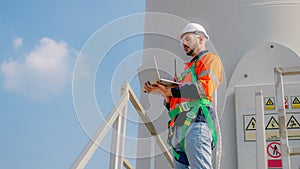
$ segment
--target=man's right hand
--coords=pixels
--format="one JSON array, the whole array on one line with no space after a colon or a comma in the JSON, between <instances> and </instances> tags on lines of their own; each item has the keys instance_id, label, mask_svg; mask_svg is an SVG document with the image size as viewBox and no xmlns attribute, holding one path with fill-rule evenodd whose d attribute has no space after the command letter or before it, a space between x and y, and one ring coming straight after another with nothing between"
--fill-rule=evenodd
<instances>
[{"instance_id":1,"label":"man's right hand","mask_svg":"<svg viewBox=\"0 0 300 169\"><path fill-rule=\"evenodd\" d=\"M145 92L150 93L154 92L158 93L167 98L168 97L172 96L171 89L167 89L165 86L160 84L156 82L153 84L151 84L148 80L146 83L145 81L144 88Z\"/></svg>"}]
</instances>

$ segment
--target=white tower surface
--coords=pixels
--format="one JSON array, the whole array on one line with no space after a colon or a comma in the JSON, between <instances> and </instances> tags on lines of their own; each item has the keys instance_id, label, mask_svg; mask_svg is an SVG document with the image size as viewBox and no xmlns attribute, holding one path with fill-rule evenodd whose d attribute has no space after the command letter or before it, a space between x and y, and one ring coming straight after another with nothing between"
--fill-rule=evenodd
<instances>
[{"instance_id":1,"label":"white tower surface","mask_svg":"<svg viewBox=\"0 0 300 169\"><path fill-rule=\"evenodd\" d=\"M186 22L196 22L204 26L210 37L208 49L217 53L222 60L224 71L223 84L218 90L215 98L221 127L222 139L221 169L251 169L256 168L256 141L246 137L246 129L249 117L255 113L255 90L261 89L266 99L275 96L273 67L300 66L300 24L299 20L300 12L300 0L226 0L222 1L214 0L191 0L187 1L177 0L148 0L146 4L146 12L156 12L161 13L161 17L145 17L145 32L162 32L161 34L155 33L145 34L143 61L145 66L151 56L155 56L158 62L158 67L172 75L174 74L173 59L177 59L177 74L182 72L185 61L190 60L184 53L177 38ZM171 168L165 158L151 139L146 139L138 143L138 156L136 168L166 169ZM147 112L161 136L166 140L168 116L163 104L163 99L158 96L141 93L141 101ZM300 94L299 88L292 85L293 89L287 89L287 97L289 101L288 118L293 116L300 123L300 109L292 109L293 99L297 98ZM146 128L140 124L139 129L139 138L150 138ZM299 75L283 79L287 84L291 83L300 84L300 79ZM300 156L291 157L292 168L300 168ZM290 145L300 145L300 129L290 142ZM267 134L267 145L278 141L273 134ZM275 111L266 109L266 126ZM146 77L140 77L142 88L143 84L142 80ZM271 155L267 161L274 160ZM268 140L268 136L275 138Z\"/></svg>"}]
</instances>

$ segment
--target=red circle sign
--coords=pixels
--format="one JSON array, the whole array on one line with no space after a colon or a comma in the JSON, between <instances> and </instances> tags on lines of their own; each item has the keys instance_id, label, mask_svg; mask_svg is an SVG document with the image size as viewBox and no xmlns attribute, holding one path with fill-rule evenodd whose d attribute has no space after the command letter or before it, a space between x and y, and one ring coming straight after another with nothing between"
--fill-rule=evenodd
<instances>
[{"instance_id":1,"label":"red circle sign","mask_svg":"<svg viewBox=\"0 0 300 169\"><path fill-rule=\"evenodd\" d=\"M279 158L281 156L280 147L280 143L278 142L272 142L268 144L267 148L267 152L270 157L275 158Z\"/></svg>"}]
</instances>

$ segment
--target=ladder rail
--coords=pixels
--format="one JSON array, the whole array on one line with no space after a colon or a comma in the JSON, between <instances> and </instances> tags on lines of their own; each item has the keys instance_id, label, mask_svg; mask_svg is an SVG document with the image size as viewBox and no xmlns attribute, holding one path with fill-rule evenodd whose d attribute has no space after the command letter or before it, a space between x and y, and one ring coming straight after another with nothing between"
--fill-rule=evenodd
<instances>
[{"instance_id":1,"label":"ladder rail","mask_svg":"<svg viewBox=\"0 0 300 169\"><path fill-rule=\"evenodd\" d=\"M127 96L125 97L126 101L125 104L122 106L120 106L119 116L118 117L113 124L112 138L111 145L110 157L110 161L109 168L112 169L117 169L122 168L123 164L127 164L125 163L123 163L123 158L125 145L126 125L127 120L126 122L129 94L126 89L127 89L127 86L126 85L122 87L121 92L121 96L123 95Z\"/></svg>"},{"instance_id":2,"label":"ladder rail","mask_svg":"<svg viewBox=\"0 0 300 169\"><path fill-rule=\"evenodd\" d=\"M142 119L143 123L151 134L151 136L155 138L156 143L163 153L165 157L169 163L172 168L173 166L173 158L166 145L158 134L156 129L151 120L145 111L134 92L130 86L128 82L125 82L121 90L121 97L115 105L113 109L108 115L102 124L98 128L93 136L80 154L75 161L71 167L71 169L83 169L89 161L95 152L99 145L106 135L111 127L113 126L114 129L117 129L117 133L113 134L112 141L113 145L112 146L113 155L110 160L110 168L113 169L120 168L123 166L127 169L134 169L134 167L127 159L123 157L123 154L125 142L124 138L119 138L125 135L127 107L128 101L132 103L140 118ZM124 114L121 113L124 112Z\"/></svg>"},{"instance_id":3,"label":"ladder rail","mask_svg":"<svg viewBox=\"0 0 300 169\"><path fill-rule=\"evenodd\" d=\"M138 101L137 97L128 83L127 83L129 94L129 98L131 102L137 111L139 115L143 121L148 130L154 138L155 138L156 142L163 153L165 157L168 161L171 167L174 168L173 163L173 158L166 145L161 138L160 135L157 134L155 127L151 121L149 117L146 113L143 107L139 101Z\"/></svg>"},{"instance_id":4,"label":"ladder rail","mask_svg":"<svg viewBox=\"0 0 300 169\"><path fill-rule=\"evenodd\" d=\"M274 78L275 84L276 104L276 110L278 113L279 130L280 138L282 161L282 165L283 169L289 169L291 168L290 159L290 155L295 155L299 153L300 153L300 152L294 152L300 150L300 149L296 149L292 148L289 147L287 130L286 125L286 111L284 105L284 95L283 76L295 75L299 75L300 73L300 66L296 66L294 67L278 67L274 68ZM293 152L294 153L291 153L291 149Z\"/></svg>"},{"instance_id":5,"label":"ladder rail","mask_svg":"<svg viewBox=\"0 0 300 169\"><path fill-rule=\"evenodd\" d=\"M261 169L266 168L264 169L268 168L267 165L267 159L265 150L266 148L266 144L265 127L264 114L263 99L263 95L261 90L255 92L255 102L256 122L256 151L257 157L256 155L257 164L257 168Z\"/></svg>"},{"instance_id":6,"label":"ladder rail","mask_svg":"<svg viewBox=\"0 0 300 169\"><path fill-rule=\"evenodd\" d=\"M124 107L122 106L125 105L127 100L126 97L128 96L124 95L119 99L119 100L114 108L108 115L106 119L98 128L97 130L89 142L85 147L72 166L71 169L83 169L86 165L98 147L98 146L106 135L113 124L117 119L119 115L120 107Z\"/></svg>"}]
</instances>

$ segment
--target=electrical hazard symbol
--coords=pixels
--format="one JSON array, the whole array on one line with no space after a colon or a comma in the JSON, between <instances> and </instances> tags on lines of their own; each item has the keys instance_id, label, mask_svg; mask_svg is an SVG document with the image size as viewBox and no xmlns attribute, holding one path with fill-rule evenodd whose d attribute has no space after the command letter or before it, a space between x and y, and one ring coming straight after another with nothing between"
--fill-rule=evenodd
<instances>
[{"instance_id":1,"label":"electrical hazard symbol","mask_svg":"<svg viewBox=\"0 0 300 169\"><path fill-rule=\"evenodd\" d=\"M273 97L266 97L265 99L264 97L265 103L265 109L268 110L274 110L275 108L275 98Z\"/></svg>"},{"instance_id":2,"label":"electrical hazard symbol","mask_svg":"<svg viewBox=\"0 0 300 169\"><path fill-rule=\"evenodd\" d=\"M289 120L287 124L287 129L299 129L300 128L300 124L299 123L293 115L292 115Z\"/></svg>"},{"instance_id":3,"label":"electrical hazard symbol","mask_svg":"<svg viewBox=\"0 0 300 169\"><path fill-rule=\"evenodd\" d=\"M291 98L292 104L292 108L295 109L300 109L300 96L292 96Z\"/></svg>"},{"instance_id":4,"label":"electrical hazard symbol","mask_svg":"<svg viewBox=\"0 0 300 169\"><path fill-rule=\"evenodd\" d=\"M266 127L266 130L279 129L279 124L273 116L272 116L269 121Z\"/></svg>"},{"instance_id":5,"label":"electrical hazard symbol","mask_svg":"<svg viewBox=\"0 0 300 169\"><path fill-rule=\"evenodd\" d=\"M252 117L249 123L246 128L246 130L256 130L256 121L254 117Z\"/></svg>"},{"instance_id":6,"label":"electrical hazard symbol","mask_svg":"<svg viewBox=\"0 0 300 169\"><path fill-rule=\"evenodd\" d=\"M277 119L278 114L274 113L267 113L269 114L265 114L265 118L264 120L266 125L264 126L265 130L265 132L266 140L271 141L275 141L280 140L279 130L279 126L278 117ZM287 126L287 131L288 139L291 140L300 140L300 113L287 113L286 116L286 121L285 125ZM256 141L256 134L257 126L255 114L251 114L253 115L244 115L243 118L244 124L243 122L244 128L244 140L247 141Z\"/></svg>"}]
</instances>

